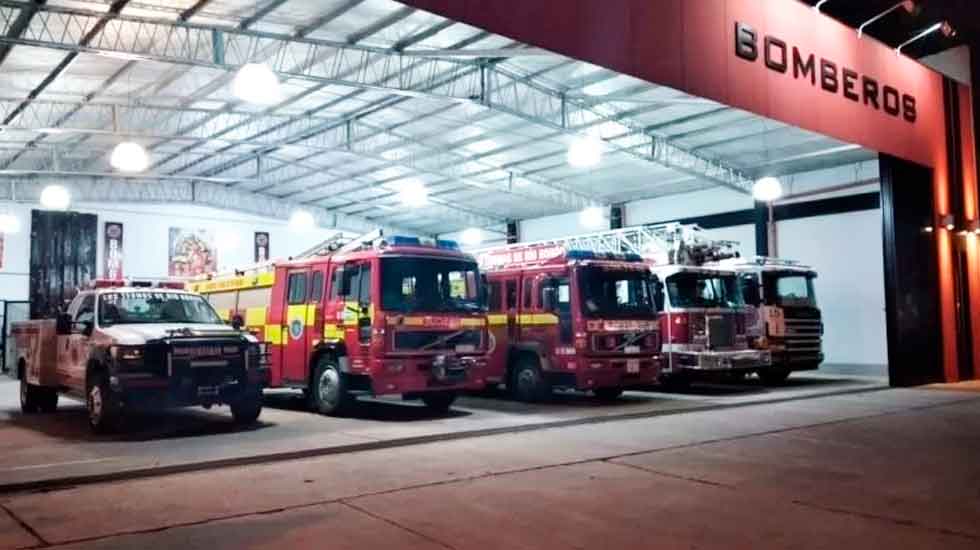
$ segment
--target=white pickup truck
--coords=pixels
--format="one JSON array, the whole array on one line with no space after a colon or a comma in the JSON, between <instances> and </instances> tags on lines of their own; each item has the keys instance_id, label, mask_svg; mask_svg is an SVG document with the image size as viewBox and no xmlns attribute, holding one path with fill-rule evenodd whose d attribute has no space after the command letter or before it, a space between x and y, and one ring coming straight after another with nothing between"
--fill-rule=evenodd
<instances>
[{"instance_id":1,"label":"white pickup truck","mask_svg":"<svg viewBox=\"0 0 980 550\"><path fill-rule=\"evenodd\" d=\"M173 283L147 284L96 281L92 289L80 291L63 314L54 319L24 321L12 324L23 413L50 412L56 410L59 393L85 400L92 431L102 434L119 428L127 410L134 409L229 404L236 423L256 422L262 407L262 388L269 374L259 342L251 335L225 324L205 299Z\"/></svg>"}]
</instances>

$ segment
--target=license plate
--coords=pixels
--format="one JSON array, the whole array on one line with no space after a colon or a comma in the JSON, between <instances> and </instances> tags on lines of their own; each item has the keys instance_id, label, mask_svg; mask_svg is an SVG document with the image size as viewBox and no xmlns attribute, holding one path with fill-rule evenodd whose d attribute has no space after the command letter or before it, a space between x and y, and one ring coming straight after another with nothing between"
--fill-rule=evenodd
<instances>
[{"instance_id":1,"label":"license plate","mask_svg":"<svg viewBox=\"0 0 980 550\"><path fill-rule=\"evenodd\" d=\"M631 374L635 374L639 373L640 369L640 361L637 359L627 360L626 367L627 373Z\"/></svg>"},{"instance_id":2,"label":"license plate","mask_svg":"<svg viewBox=\"0 0 980 550\"><path fill-rule=\"evenodd\" d=\"M198 397L209 396L215 396L219 395L220 386L199 386L197 390Z\"/></svg>"},{"instance_id":3,"label":"license plate","mask_svg":"<svg viewBox=\"0 0 980 550\"><path fill-rule=\"evenodd\" d=\"M624 348L624 352L628 354L632 354L639 353L640 351L640 347L638 346L625 346Z\"/></svg>"}]
</instances>

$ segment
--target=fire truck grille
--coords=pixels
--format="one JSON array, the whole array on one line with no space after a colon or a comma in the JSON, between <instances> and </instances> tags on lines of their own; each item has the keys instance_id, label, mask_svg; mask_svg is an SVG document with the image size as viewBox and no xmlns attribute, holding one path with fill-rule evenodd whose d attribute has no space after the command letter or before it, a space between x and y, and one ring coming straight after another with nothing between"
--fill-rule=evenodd
<instances>
[{"instance_id":1,"label":"fire truck grille","mask_svg":"<svg viewBox=\"0 0 980 550\"><path fill-rule=\"evenodd\" d=\"M721 315L717 316L708 316L706 321L707 323L708 343L711 348L724 348L733 346L735 342L735 321L733 317L728 315Z\"/></svg>"},{"instance_id":2,"label":"fire truck grille","mask_svg":"<svg viewBox=\"0 0 980 550\"><path fill-rule=\"evenodd\" d=\"M397 331L394 336L394 351L455 351L461 348L475 350L479 349L482 342L482 336L480 331L476 330L446 331L409 331Z\"/></svg>"},{"instance_id":3,"label":"fire truck grille","mask_svg":"<svg viewBox=\"0 0 980 550\"><path fill-rule=\"evenodd\" d=\"M791 352L810 353L815 353L819 352L821 348L822 332L822 323L820 319L809 319L787 318L785 320L786 333L785 340L787 351Z\"/></svg>"},{"instance_id":4,"label":"fire truck grille","mask_svg":"<svg viewBox=\"0 0 980 550\"><path fill-rule=\"evenodd\" d=\"M650 352L657 352L660 348L659 332L654 331L649 332L631 333L595 334L592 336L593 346L593 350L601 352L617 352L621 353L626 351L627 347L636 347L640 351L645 353Z\"/></svg>"}]
</instances>

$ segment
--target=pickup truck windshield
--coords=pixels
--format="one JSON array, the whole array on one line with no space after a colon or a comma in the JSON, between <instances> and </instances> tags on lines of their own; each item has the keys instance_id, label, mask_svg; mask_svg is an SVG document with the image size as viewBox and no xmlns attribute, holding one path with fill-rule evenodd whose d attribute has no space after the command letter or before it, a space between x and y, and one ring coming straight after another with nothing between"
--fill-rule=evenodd
<instances>
[{"instance_id":1,"label":"pickup truck windshield","mask_svg":"<svg viewBox=\"0 0 980 550\"><path fill-rule=\"evenodd\" d=\"M170 292L132 292L104 293L99 298L98 309L99 325L104 326L123 324L168 323L195 324L219 324L223 322L207 301L198 295Z\"/></svg>"},{"instance_id":2,"label":"pickup truck windshield","mask_svg":"<svg viewBox=\"0 0 980 550\"><path fill-rule=\"evenodd\" d=\"M482 310L481 278L476 263L471 261L447 259L399 257L401 258L385 258L381 260L382 280L382 309L388 311L471 312Z\"/></svg>"},{"instance_id":3,"label":"pickup truck windshield","mask_svg":"<svg viewBox=\"0 0 980 550\"><path fill-rule=\"evenodd\" d=\"M744 304L741 293L738 289L737 278L733 275L718 275L710 273L688 272L682 272L667 277L666 284L671 306L675 308L731 308L740 307Z\"/></svg>"},{"instance_id":4,"label":"pickup truck windshield","mask_svg":"<svg viewBox=\"0 0 980 550\"><path fill-rule=\"evenodd\" d=\"M653 279L648 270L629 270L594 267L585 267L580 270L579 285L583 302L583 312L588 317L643 317L652 318L656 316L656 307L653 294Z\"/></svg>"}]
</instances>

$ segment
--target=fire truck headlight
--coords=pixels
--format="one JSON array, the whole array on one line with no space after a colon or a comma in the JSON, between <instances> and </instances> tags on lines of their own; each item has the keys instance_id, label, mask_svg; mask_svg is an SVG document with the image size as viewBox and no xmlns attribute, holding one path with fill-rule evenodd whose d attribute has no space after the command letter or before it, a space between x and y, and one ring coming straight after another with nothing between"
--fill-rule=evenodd
<instances>
[{"instance_id":1,"label":"fire truck headlight","mask_svg":"<svg viewBox=\"0 0 980 550\"><path fill-rule=\"evenodd\" d=\"M141 361L144 356L144 348L141 346L112 346L110 350L112 357L119 361Z\"/></svg>"}]
</instances>

